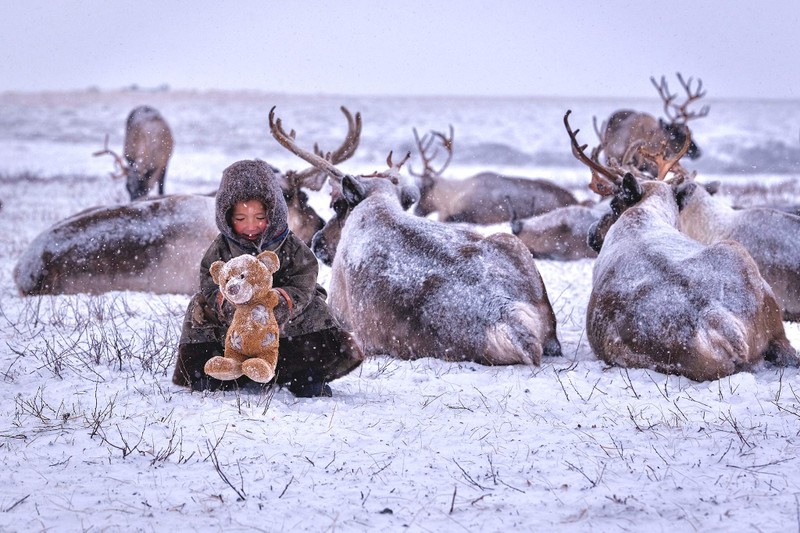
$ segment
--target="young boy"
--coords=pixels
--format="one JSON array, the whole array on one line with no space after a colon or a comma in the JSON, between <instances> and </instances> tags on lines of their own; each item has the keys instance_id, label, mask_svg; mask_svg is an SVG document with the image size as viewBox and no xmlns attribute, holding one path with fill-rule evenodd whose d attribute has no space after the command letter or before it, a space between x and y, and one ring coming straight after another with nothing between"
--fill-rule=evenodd
<instances>
[{"instance_id":1,"label":"young boy","mask_svg":"<svg viewBox=\"0 0 800 533\"><path fill-rule=\"evenodd\" d=\"M213 356L223 354L225 337L235 308L222 297L209 272L210 265L217 260L227 261L242 254L256 255L265 250L274 251L280 258L280 268L273 276L273 286L280 295L280 301L274 312L281 329L279 352L275 382L288 385L289 390L299 397L330 396L332 391L326 383L350 372L362 362L363 356L350 334L342 329L330 312L325 300L327 293L317 282L318 264L313 252L287 228L288 209L272 169L267 163L259 160L245 160L233 164L224 170L216 199L216 223L221 233L210 246L200 264L200 291L191 299L184 320L172 382L196 390L211 390L239 387L250 381L245 377L227 382L216 380L203 372L204 363Z\"/></svg>"}]
</instances>

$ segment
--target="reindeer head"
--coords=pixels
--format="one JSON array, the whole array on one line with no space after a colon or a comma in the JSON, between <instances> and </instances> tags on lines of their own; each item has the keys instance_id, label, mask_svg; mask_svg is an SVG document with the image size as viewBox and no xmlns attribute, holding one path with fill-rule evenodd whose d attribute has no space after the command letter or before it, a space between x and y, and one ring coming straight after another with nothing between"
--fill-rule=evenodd
<instances>
[{"instance_id":1,"label":"reindeer head","mask_svg":"<svg viewBox=\"0 0 800 533\"><path fill-rule=\"evenodd\" d=\"M405 210L420 198L417 186L408 185L400 174L399 170L410 157L410 152L399 162L393 163L391 151L387 158L388 169L368 175L356 176L345 174L334 165L328 157L323 157L318 151L312 152L301 148L296 144L294 131L288 134L284 131L280 118L275 119L273 106L269 115L270 130L274 138L284 147L310 164L315 168L329 177L334 183L337 190L333 197L334 217L319 231L313 236L311 248L323 263L330 265L333 261L344 224L354 208L368 197L379 196L386 197L397 203Z\"/></svg>"},{"instance_id":2,"label":"reindeer head","mask_svg":"<svg viewBox=\"0 0 800 533\"><path fill-rule=\"evenodd\" d=\"M690 135L685 138L683 144L674 157L667 159L660 153L652 153L645 150L641 144L631 146L630 150L638 150L641 155L657 166L658 170L656 180L642 173L636 168L613 162L606 167L599 162L599 149L593 150L591 158L585 154L586 145L580 145L577 140L577 135L580 130L571 130L568 119L572 110L568 110L564 117L564 124L570 138L573 154L577 159L588 166L592 172L590 188L602 196L613 196L610 205L612 210L591 226L587 239L587 242L592 249L599 252L608 231L614 223L627 209L641 201L647 188L641 184L648 181L664 181L667 175L687 151L691 139ZM674 186L682 182L690 176L681 171L676 174L671 182ZM623 160L631 159L626 156Z\"/></svg>"},{"instance_id":3,"label":"reindeer head","mask_svg":"<svg viewBox=\"0 0 800 533\"><path fill-rule=\"evenodd\" d=\"M642 198L644 193L643 189L639 181L630 173L626 173L623 177L620 185L610 202L610 206L611 210L605 214L597 221L591 225L587 237L587 243L595 252L599 252L602 247L605 236L611 227L627 209L639 202Z\"/></svg>"}]
</instances>

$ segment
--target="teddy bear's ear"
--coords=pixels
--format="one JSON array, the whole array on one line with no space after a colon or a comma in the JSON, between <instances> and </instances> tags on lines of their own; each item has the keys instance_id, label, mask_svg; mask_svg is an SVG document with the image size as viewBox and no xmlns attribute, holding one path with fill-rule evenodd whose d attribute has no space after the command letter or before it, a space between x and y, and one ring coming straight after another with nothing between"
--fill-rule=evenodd
<instances>
[{"instance_id":1,"label":"teddy bear's ear","mask_svg":"<svg viewBox=\"0 0 800 533\"><path fill-rule=\"evenodd\" d=\"M280 267L280 262L278 256L274 252L270 251L264 251L257 256L257 259L263 263L271 273L275 273Z\"/></svg>"},{"instance_id":2,"label":"teddy bear's ear","mask_svg":"<svg viewBox=\"0 0 800 533\"><path fill-rule=\"evenodd\" d=\"M216 261L212 263L209 269L212 279L215 283L219 284L219 274L221 270L225 263L222 261Z\"/></svg>"}]
</instances>

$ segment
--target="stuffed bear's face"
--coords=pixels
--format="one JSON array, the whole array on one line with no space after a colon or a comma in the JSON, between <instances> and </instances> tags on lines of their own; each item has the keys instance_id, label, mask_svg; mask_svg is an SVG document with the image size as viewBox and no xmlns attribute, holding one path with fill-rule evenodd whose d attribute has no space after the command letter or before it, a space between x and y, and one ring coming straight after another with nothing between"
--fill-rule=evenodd
<instances>
[{"instance_id":1,"label":"stuffed bear's face","mask_svg":"<svg viewBox=\"0 0 800 533\"><path fill-rule=\"evenodd\" d=\"M253 297L268 291L272 288L272 274L278 270L279 265L277 255L270 251L261 253L258 257L243 255L234 258L225 263L218 261L213 263L210 270L213 280L220 286L220 290L226 299L237 305L248 303Z\"/></svg>"}]
</instances>

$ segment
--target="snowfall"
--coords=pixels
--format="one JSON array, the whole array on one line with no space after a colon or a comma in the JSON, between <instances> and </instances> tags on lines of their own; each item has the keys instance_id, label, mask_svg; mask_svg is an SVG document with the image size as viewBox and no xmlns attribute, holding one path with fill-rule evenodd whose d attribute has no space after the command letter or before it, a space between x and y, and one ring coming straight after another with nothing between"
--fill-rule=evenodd
<instances>
[{"instance_id":1,"label":"snowfall","mask_svg":"<svg viewBox=\"0 0 800 533\"><path fill-rule=\"evenodd\" d=\"M602 120L617 108L630 107L660 115L657 98L632 101L516 98L502 99L300 96L237 92L87 91L64 93L0 93L0 373L4 401L0 409L0 531L671 531L800 531L800 371L763 365L751 372L701 383L648 370L608 367L591 352L584 333L593 261L536 261L555 311L563 356L543 359L541 366L492 367L430 359L403 361L386 356L373 357L348 376L332 382L333 398L299 399L283 388L229 392L193 392L171 384L176 344L189 295L118 291L98 295L20 296L11 272L32 241L50 226L86 208L128 202L123 183L110 178L111 158L91 157L109 133L109 146L121 152L125 116L136 104L158 107L173 128L176 146L166 179L166 193L206 193L216 189L222 169L236 160L259 157L286 171L306 166L269 137L266 115L273 105L301 144L334 147L346 129L339 105L362 113L364 126L358 154L340 167L351 174L382 170L388 151L403 152L413 147L413 129L455 130L455 158L448 172L455 180L484 169L549 179L569 188L581 199L598 199L587 189L588 173L573 159L561 119L568 108L585 142L593 143L592 116ZM698 171L698 180L721 180L721 197L738 204L800 203L799 101L714 101L709 115L695 124L695 137L705 154L687 166ZM311 194L312 204L324 218L331 215L325 190ZM784 323L792 346L800 349L800 325ZM321 264L319 282L327 287L331 271ZM475 229L486 234L511 229L499 225ZM198 265L186 264L188 275L196 275Z\"/></svg>"}]
</instances>

